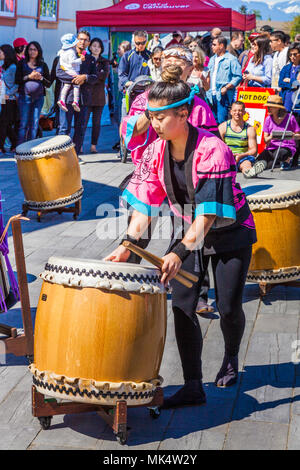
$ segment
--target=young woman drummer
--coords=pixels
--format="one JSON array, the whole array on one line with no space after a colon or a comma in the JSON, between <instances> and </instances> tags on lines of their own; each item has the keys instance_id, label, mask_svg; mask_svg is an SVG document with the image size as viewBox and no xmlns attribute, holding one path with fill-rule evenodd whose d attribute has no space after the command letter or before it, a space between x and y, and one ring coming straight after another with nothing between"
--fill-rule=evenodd
<instances>
[{"instance_id":1,"label":"young woman drummer","mask_svg":"<svg viewBox=\"0 0 300 470\"><path fill-rule=\"evenodd\" d=\"M125 238L135 243L147 229L152 216L156 215L162 203L167 195L176 223L182 227L182 236L172 240L162 267L162 282L171 284L176 339L182 364L185 384L176 394L164 400L163 408L203 404L206 400L202 384L201 354L202 350L202 334L195 312L203 275L211 256L215 285L216 299L221 318L220 322L225 344L224 360L216 378L216 386L229 386L236 383L238 374L238 353L245 326L245 318L242 306L242 295L251 256L251 246L256 240L254 222L244 194L235 180L236 173L233 155L227 146L219 139L205 130L195 128L187 122L193 103L194 93L187 84L180 80L181 67L171 66L163 72L165 81L154 83L149 94L148 107L151 123L159 138L148 146L139 148L140 156L138 165L122 197L134 210ZM173 278L181 267L199 276L199 282L189 289L180 284ZM105 259L117 262L127 261L131 252L121 245ZM174 227L174 233L178 234L178 227ZM204 241L204 250L200 248Z\"/></svg>"}]
</instances>

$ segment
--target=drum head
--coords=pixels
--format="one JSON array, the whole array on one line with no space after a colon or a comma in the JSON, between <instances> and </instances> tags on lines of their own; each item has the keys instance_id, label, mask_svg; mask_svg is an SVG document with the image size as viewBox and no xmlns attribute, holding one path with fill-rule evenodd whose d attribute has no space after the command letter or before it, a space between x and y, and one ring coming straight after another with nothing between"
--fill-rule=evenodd
<instances>
[{"instance_id":1,"label":"drum head","mask_svg":"<svg viewBox=\"0 0 300 470\"><path fill-rule=\"evenodd\" d=\"M245 184L242 188L246 196L251 209L253 210L284 208L288 207L288 206L300 203L300 182L292 180L263 179L250 182Z\"/></svg>"},{"instance_id":2,"label":"drum head","mask_svg":"<svg viewBox=\"0 0 300 470\"><path fill-rule=\"evenodd\" d=\"M145 293L164 293L168 290L160 283L161 273L159 269L148 266L142 266L130 263L117 263L113 262L84 259L70 259L55 257L51 257L46 265L43 273L39 276L46 281L67 286L82 287L90 287L114 290Z\"/></svg>"},{"instance_id":3,"label":"drum head","mask_svg":"<svg viewBox=\"0 0 300 470\"><path fill-rule=\"evenodd\" d=\"M56 136L46 137L25 142L17 147L15 155L16 159L29 159L42 158L57 153L61 151L65 151L70 148L74 146L70 137L66 135L58 135Z\"/></svg>"}]
</instances>

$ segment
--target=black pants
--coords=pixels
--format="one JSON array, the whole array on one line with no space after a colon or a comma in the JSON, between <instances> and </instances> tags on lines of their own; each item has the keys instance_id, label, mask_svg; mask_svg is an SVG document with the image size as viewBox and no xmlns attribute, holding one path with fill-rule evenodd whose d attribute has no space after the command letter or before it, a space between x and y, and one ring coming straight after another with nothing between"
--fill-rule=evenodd
<instances>
[{"instance_id":1,"label":"black pants","mask_svg":"<svg viewBox=\"0 0 300 470\"><path fill-rule=\"evenodd\" d=\"M1 106L0 121L0 148L3 149L6 137L10 139L11 144L11 148L15 148L17 143L17 131L18 113L18 109L16 100L9 100Z\"/></svg>"},{"instance_id":2,"label":"black pants","mask_svg":"<svg viewBox=\"0 0 300 470\"><path fill-rule=\"evenodd\" d=\"M101 118L103 110L103 106L88 106L85 124L85 128L86 130L87 126L89 120L91 112L92 114L92 128L91 145L97 145L100 133L101 125Z\"/></svg>"},{"instance_id":3,"label":"black pants","mask_svg":"<svg viewBox=\"0 0 300 470\"><path fill-rule=\"evenodd\" d=\"M277 148L276 150L271 150L265 149L257 158L257 160L265 160L267 163L267 168L271 168L277 152ZM281 147L279 151L278 156L276 162L278 164L289 159L292 155L291 149L287 148Z\"/></svg>"},{"instance_id":4,"label":"black pants","mask_svg":"<svg viewBox=\"0 0 300 470\"><path fill-rule=\"evenodd\" d=\"M242 306L242 296L251 257L252 247L249 246L236 251L222 253L210 256L204 256L203 271L199 278L199 282L190 289L184 286L175 280L171 280L172 291L172 306L174 314L176 340L182 364L184 380L202 379L201 357L203 340L198 318L194 312L199 296L203 275L207 269L209 259L211 259L215 285L216 301L220 317L220 324L224 339L225 351L230 355L238 354L245 326L245 317ZM195 264L195 255L193 252L184 262L182 268L193 273Z\"/></svg>"}]
</instances>

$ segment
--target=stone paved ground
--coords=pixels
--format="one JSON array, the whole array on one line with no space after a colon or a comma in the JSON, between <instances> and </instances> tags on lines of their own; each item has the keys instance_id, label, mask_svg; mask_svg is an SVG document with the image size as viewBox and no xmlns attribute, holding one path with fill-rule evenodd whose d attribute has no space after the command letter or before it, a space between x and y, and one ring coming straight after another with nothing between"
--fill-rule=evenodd
<instances>
[{"instance_id":1,"label":"stone paved ground","mask_svg":"<svg viewBox=\"0 0 300 470\"><path fill-rule=\"evenodd\" d=\"M261 301L257 284L246 284L244 296L244 306L247 322L240 354L240 374L238 384L227 390L215 388L213 381L222 361L223 345L217 313L211 314L210 318L200 318L204 338L203 359L204 382L208 400L206 406L166 411L156 420L151 419L146 408L130 409L128 415L128 423L131 428L127 445L123 449L169 450L250 449L300 449L300 368L291 362L293 350L292 345L299 337L300 301L299 288L277 286ZM51 255L101 259L117 244L114 240L99 241L96 233L107 221L97 208L103 202L117 205L119 193L118 186L121 181L132 169L132 163L121 164L110 148L117 139L116 129L112 127L103 127L98 155L83 154L86 165L81 166L84 190L82 213L77 221L73 220L70 214L48 214L39 224L34 213L30 212L30 222L22 223L32 315L34 319L41 285L38 275ZM25 358L8 355L0 357L0 449L97 449L118 450L121 446L116 442L111 430L96 413L89 413L54 417L49 430L42 430L37 419L32 417L30 388L32 381ZM12 215L20 212L23 196L17 174L16 164L11 154L0 158L0 187L4 200L4 215L6 220ZM172 315L169 307L167 340L160 374L164 377L165 394L169 394L182 384L181 368L174 337ZM0 315L0 322L22 328L19 302L6 314ZM160 243L152 242L148 249L161 256L165 247ZM300 170L285 173L285 179L300 179ZM265 172L264 178L283 178L278 172L272 174ZM14 267L11 232L10 233L11 260ZM84 147L84 152L89 152L88 134ZM214 289L210 289L210 300L214 303Z\"/></svg>"}]
</instances>

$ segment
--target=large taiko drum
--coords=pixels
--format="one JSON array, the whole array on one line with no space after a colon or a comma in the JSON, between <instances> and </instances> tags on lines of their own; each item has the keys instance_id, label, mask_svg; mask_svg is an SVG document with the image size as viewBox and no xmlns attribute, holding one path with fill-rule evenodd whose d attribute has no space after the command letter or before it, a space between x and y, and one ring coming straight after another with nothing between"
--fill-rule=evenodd
<instances>
[{"instance_id":1,"label":"large taiko drum","mask_svg":"<svg viewBox=\"0 0 300 470\"><path fill-rule=\"evenodd\" d=\"M257 242L253 247L252 259L249 269L247 280L251 282L266 283L278 283L296 280L300 278L300 182L291 180L263 179L265 180L258 180L242 187L245 193L256 224L257 238Z\"/></svg>"},{"instance_id":2,"label":"large taiko drum","mask_svg":"<svg viewBox=\"0 0 300 470\"><path fill-rule=\"evenodd\" d=\"M47 137L26 142L18 146L16 150L15 157L17 161L19 178L24 193L26 206L32 210L46 210L62 208L81 199L83 191L79 163L71 138L68 136L61 135L57 136Z\"/></svg>"},{"instance_id":3,"label":"large taiko drum","mask_svg":"<svg viewBox=\"0 0 300 470\"><path fill-rule=\"evenodd\" d=\"M35 323L34 348L34 362L30 367L33 377L33 382L38 391L46 395L69 400L104 405L113 405L122 398L130 406L150 403L157 387L163 382L159 374L166 336L166 290L160 282L161 273L158 269L126 263L117 263L89 260L57 258L51 257L48 262L42 275L43 283L40 295Z\"/></svg>"}]
</instances>

